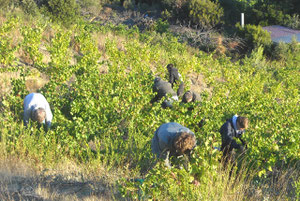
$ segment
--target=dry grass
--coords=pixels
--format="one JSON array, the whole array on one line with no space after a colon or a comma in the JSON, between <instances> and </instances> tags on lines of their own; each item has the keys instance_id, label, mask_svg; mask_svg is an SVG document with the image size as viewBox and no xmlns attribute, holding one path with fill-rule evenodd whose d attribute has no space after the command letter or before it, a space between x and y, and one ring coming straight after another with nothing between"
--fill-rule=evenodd
<instances>
[{"instance_id":1,"label":"dry grass","mask_svg":"<svg viewBox=\"0 0 300 201\"><path fill-rule=\"evenodd\" d=\"M293 184L296 179L300 177L299 173L299 169L295 167L291 167L289 168L279 169L269 173L266 178L265 178L261 181L259 185L258 185L253 182L252 182L247 191L247 194L249 198L249 200L254 200L252 201L259 200L298 200L295 196L295 190Z\"/></svg>"},{"instance_id":2,"label":"dry grass","mask_svg":"<svg viewBox=\"0 0 300 201\"><path fill-rule=\"evenodd\" d=\"M66 159L63 163L59 164L53 169L45 169L39 170L33 164L29 164L17 158L0 159L0 200L81 200L89 201L96 200L112 200L116 193L114 184L118 176L107 172L104 168L100 166L92 171L89 171L87 167L80 166L73 162Z\"/></svg>"},{"instance_id":3,"label":"dry grass","mask_svg":"<svg viewBox=\"0 0 300 201\"><path fill-rule=\"evenodd\" d=\"M0 95L1 97L4 96L9 93L11 89L11 85L10 80L14 78L18 78L20 75L20 73L18 72L2 72L4 73L0 73Z\"/></svg>"},{"instance_id":4,"label":"dry grass","mask_svg":"<svg viewBox=\"0 0 300 201\"><path fill-rule=\"evenodd\" d=\"M117 48L121 51L125 51L125 47L124 44L127 40L126 37L122 36L117 36L119 35L114 34L111 32L106 33L106 34L101 33L97 32L99 33L94 33L93 36L92 35L94 41L95 41L99 51L100 52L103 59L107 59L107 55L105 53L106 51L105 44L108 38L109 39L115 41L116 41Z\"/></svg>"},{"instance_id":5,"label":"dry grass","mask_svg":"<svg viewBox=\"0 0 300 201\"><path fill-rule=\"evenodd\" d=\"M207 91L209 95L209 98L213 97L212 96L213 87L210 86L209 88L205 82L204 75L203 75L199 73L189 73L187 76L191 84L190 83L190 88L191 90L196 92L200 94L201 93L205 91Z\"/></svg>"},{"instance_id":6,"label":"dry grass","mask_svg":"<svg viewBox=\"0 0 300 201\"><path fill-rule=\"evenodd\" d=\"M40 73L35 69L32 68L31 70L32 72L31 76L26 77L26 82L25 84L27 89L30 93L32 92L36 92L42 87L49 81L47 77L44 75ZM20 78L20 72L2 72L4 73L0 73L0 96L2 97L11 92L12 88L11 84L11 80L14 79Z\"/></svg>"}]
</instances>

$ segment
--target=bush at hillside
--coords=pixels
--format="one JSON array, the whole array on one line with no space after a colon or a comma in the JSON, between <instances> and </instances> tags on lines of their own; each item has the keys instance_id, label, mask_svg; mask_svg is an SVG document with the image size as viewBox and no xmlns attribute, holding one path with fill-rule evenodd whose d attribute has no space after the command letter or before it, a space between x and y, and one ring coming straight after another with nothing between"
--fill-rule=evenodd
<instances>
[{"instance_id":1,"label":"bush at hillside","mask_svg":"<svg viewBox=\"0 0 300 201\"><path fill-rule=\"evenodd\" d=\"M162 3L163 8L165 9L162 14L166 18L187 22L192 22L193 25L197 25L203 29L208 29L212 28L221 23L222 23L223 11L218 2L218 1L214 2L209 0L190 0L192 1L184 0L163 0Z\"/></svg>"},{"instance_id":2,"label":"bush at hillside","mask_svg":"<svg viewBox=\"0 0 300 201\"><path fill-rule=\"evenodd\" d=\"M189 13L188 4L189 1L187 0L162 0L161 5L162 3L162 8L165 9L163 13L164 16L171 19L187 20L188 18Z\"/></svg>"},{"instance_id":3,"label":"bush at hillside","mask_svg":"<svg viewBox=\"0 0 300 201\"><path fill-rule=\"evenodd\" d=\"M60 22L62 22L66 24L70 24L74 22L79 15L79 8L76 2L76 0L63 0L65 1L59 0L44 0L42 4L46 9L49 14L51 14L51 18L55 21Z\"/></svg>"},{"instance_id":4,"label":"bush at hillside","mask_svg":"<svg viewBox=\"0 0 300 201\"><path fill-rule=\"evenodd\" d=\"M22 0L20 3L21 7L25 13L29 14L34 16L39 12L38 7L35 0Z\"/></svg>"},{"instance_id":5,"label":"bush at hillside","mask_svg":"<svg viewBox=\"0 0 300 201\"><path fill-rule=\"evenodd\" d=\"M283 24L284 20L286 16L282 10L277 6L273 4L270 5L262 3L257 3L254 8L250 14L253 17L251 21L253 21L262 26L265 26L279 24Z\"/></svg>"},{"instance_id":6,"label":"bush at hillside","mask_svg":"<svg viewBox=\"0 0 300 201\"><path fill-rule=\"evenodd\" d=\"M261 46L264 48L269 47L271 44L272 43L270 33L266 32L268 31L263 30L261 26L257 26L248 24L243 27L241 27L238 23L236 26L238 29L240 37L246 40L247 47L245 48L250 49L256 48L260 46Z\"/></svg>"},{"instance_id":7,"label":"bush at hillside","mask_svg":"<svg viewBox=\"0 0 300 201\"><path fill-rule=\"evenodd\" d=\"M215 3L211 1L207 0L191 0L189 4L189 16L193 23L196 24L205 29L209 29L214 27L222 22L221 19L223 15L223 10L218 3L218 2Z\"/></svg>"}]
</instances>

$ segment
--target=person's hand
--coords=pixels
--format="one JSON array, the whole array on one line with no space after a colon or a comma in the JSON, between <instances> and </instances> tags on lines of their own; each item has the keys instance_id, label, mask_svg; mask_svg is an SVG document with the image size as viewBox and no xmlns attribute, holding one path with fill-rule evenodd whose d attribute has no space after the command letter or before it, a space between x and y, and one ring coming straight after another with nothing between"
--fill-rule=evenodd
<instances>
[{"instance_id":1,"label":"person's hand","mask_svg":"<svg viewBox=\"0 0 300 201\"><path fill-rule=\"evenodd\" d=\"M194 179L192 183L193 184L196 186L199 186L200 184L200 182L196 179Z\"/></svg>"},{"instance_id":2,"label":"person's hand","mask_svg":"<svg viewBox=\"0 0 300 201\"><path fill-rule=\"evenodd\" d=\"M240 152L243 153L245 149L244 150L244 146L240 146Z\"/></svg>"},{"instance_id":3,"label":"person's hand","mask_svg":"<svg viewBox=\"0 0 300 201\"><path fill-rule=\"evenodd\" d=\"M202 118L198 124L198 127L201 128L204 126L205 122L205 118Z\"/></svg>"},{"instance_id":4,"label":"person's hand","mask_svg":"<svg viewBox=\"0 0 300 201\"><path fill-rule=\"evenodd\" d=\"M237 130L237 137L239 138L240 137L244 134L245 130Z\"/></svg>"},{"instance_id":5,"label":"person's hand","mask_svg":"<svg viewBox=\"0 0 300 201\"><path fill-rule=\"evenodd\" d=\"M172 172L170 173L173 179L176 179L177 178L175 174L175 173Z\"/></svg>"}]
</instances>

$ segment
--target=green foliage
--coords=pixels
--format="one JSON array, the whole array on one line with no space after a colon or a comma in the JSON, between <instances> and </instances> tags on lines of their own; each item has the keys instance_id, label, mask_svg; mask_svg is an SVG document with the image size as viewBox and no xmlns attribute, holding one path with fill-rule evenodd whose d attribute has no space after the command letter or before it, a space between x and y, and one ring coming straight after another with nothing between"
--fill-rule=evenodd
<instances>
[{"instance_id":1,"label":"green foliage","mask_svg":"<svg viewBox=\"0 0 300 201\"><path fill-rule=\"evenodd\" d=\"M71 31L63 31L61 28L57 27L58 30L56 35L51 39L51 43L50 44L47 48L51 56L51 61L49 62L49 66L47 70L50 76L58 82L63 82L70 78L72 74L72 70L66 70L68 67L70 63L70 52L69 47L71 39Z\"/></svg>"},{"instance_id":2,"label":"green foliage","mask_svg":"<svg viewBox=\"0 0 300 201\"><path fill-rule=\"evenodd\" d=\"M296 190L295 189L296 193L295 191L296 197L294 198L299 199L300 199L300 178L297 179L299 180L294 182L294 186Z\"/></svg>"},{"instance_id":3,"label":"green foliage","mask_svg":"<svg viewBox=\"0 0 300 201\"><path fill-rule=\"evenodd\" d=\"M18 45L15 45L11 42L13 42L13 36L10 35L10 31L11 33L16 27L18 23L19 18L10 18L10 19L3 23L0 28L0 64L2 64L7 67L13 65L14 62L16 58L14 54L17 49L18 49Z\"/></svg>"},{"instance_id":4,"label":"green foliage","mask_svg":"<svg viewBox=\"0 0 300 201\"><path fill-rule=\"evenodd\" d=\"M21 45L21 47L23 50L26 56L29 57L29 58L32 63L31 64L36 66L40 66L44 65L42 63L43 56L41 52L39 50L41 43L42 38L42 34L45 28L45 25L39 24L35 26L37 27L30 27L26 26L22 27L21 32L21 33L23 37L23 41Z\"/></svg>"},{"instance_id":5,"label":"green foliage","mask_svg":"<svg viewBox=\"0 0 300 201\"><path fill-rule=\"evenodd\" d=\"M223 10L218 3L218 0L217 2L213 2L209 0L193 0L189 2L189 16L193 23L199 25L205 29L209 29L214 27L222 22L221 19L223 15Z\"/></svg>"},{"instance_id":6,"label":"green foliage","mask_svg":"<svg viewBox=\"0 0 300 201\"><path fill-rule=\"evenodd\" d=\"M252 24L264 26L279 24L280 25L285 25L289 22L293 24L292 20L296 20L290 17L297 14L299 15L299 1L295 0L224 0L219 3L224 9L225 15L225 19L228 25L236 23L240 18L240 13L245 13L245 21Z\"/></svg>"},{"instance_id":7,"label":"green foliage","mask_svg":"<svg viewBox=\"0 0 300 201\"><path fill-rule=\"evenodd\" d=\"M161 5L162 3L162 8L165 10L162 12L162 16L166 19L170 19L170 20L174 19L179 20L188 20L189 12L188 5L188 1L186 0L162 0Z\"/></svg>"},{"instance_id":8,"label":"green foliage","mask_svg":"<svg viewBox=\"0 0 300 201\"><path fill-rule=\"evenodd\" d=\"M284 25L285 25L293 29L300 29L300 20L299 15L295 14L291 16L289 15L287 15L285 20L284 21Z\"/></svg>"},{"instance_id":9,"label":"green foliage","mask_svg":"<svg viewBox=\"0 0 300 201\"><path fill-rule=\"evenodd\" d=\"M28 14L33 16L37 15L38 11L39 13L38 7L35 0L22 0L21 3L20 2L22 8L24 12Z\"/></svg>"},{"instance_id":10,"label":"green foliage","mask_svg":"<svg viewBox=\"0 0 300 201\"><path fill-rule=\"evenodd\" d=\"M296 38L293 38L291 43L285 43L281 42L274 47L274 51L272 53L273 58L277 59L278 60L288 61L299 60L300 47L299 43Z\"/></svg>"},{"instance_id":11,"label":"green foliage","mask_svg":"<svg viewBox=\"0 0 300 201\"><path fill-rule=\"evenodd\" d=\"M0 9L6 10L7 9L12 6L18 5L19 1L20 0L0 0Z\"/></svg>"},{"instance_id":12,"label":"green foliage","mask_svg":"<svg viewBox=\"0 0 300 201\"><path fill-rule=\"evenodd\" d=\"M12 89L2 100L0 117L1 141L0 147L3 154L22 156L34 161L45 164L52 164L69 157L81 163L101 164L108 169L117 168L130 172L134 176L147 172L142 184L138 185L134 182L123 182L122 194L136 199L145 198L164 200L179 200L183 198L190 200L219 200L227 193L226 176L219 174L221 153L212 147L220 147L221 141L219 129L226 119L236 113L247 116L250 120L250 127L243 137L248 142L248 150L238 163L238 167L245 165L245 173L257 170L254 176L264 176L279 164L293 165L299 161L300 138L299 131L299 101L299 54L295 54L280 62L269 62L264 58L262 45L266 43L257 35L264 35L259 28L250 26L243 29L244 33L254 33L258 36L247 36L256 44L257 49L249 56L238 62L233 63L226 57L216 58L200 51L191 52L185 44L178 43L178 39L170 34L160 34L153 32L140 33L136 28L130 29L123 25L110 25L100 26L96 23L91 24L80 22L67 31L62 26L49 24L50 35L40 24L35 27L25 26L21 30L24 36L22 46L36 63L42 62L41 67L37 69L49 78L49 82L39 90L47 99L54 114L53 125L50 131L45 133L34 124L26 129L22 126L22 101L27 92L26 87L26 79L31 71L21 68L21 77L11 81ZM158 167L150 168L153 161L150 144L155 130L163 123L172 121L177 122L189 128L195 133L198 143L188 165L184 165L184 169ZM180 70L188 89L190 72L203 76L203 84L207 86L201 91L202 103L193 104L195 110L187 110L192 105L185 105L175 102L173 109L161 110L160 103L148 104L154 95L152 91L153 78L157 75L164 77L166 73L165 65L171 62ZM50 38L45 45L50 56L50 63L44 63L38 58L40 51L39 47L42 34L49 34ZM13 33L14 23L7 21L1 27L1 36L8 36ZM228 196L243 195L241 190L232 189ZM95 144L95 153L92 153L87 144L91 139ZM291 52L299 52L299 46L293 43L289 48ZM204 116L207 120L201 129L196 125ZM13 56L8 62L14 63L18 60ZM193 184L194 178L200 182L199 186ZM98 44L95 39L100 38L105 40ZM8 40L6 47L11 47L12 41ZM167 25L161 20L161 28Z\"/></svg>"},{"instance_id":13,"label":"green foliage","mask_svg":"<svg viewBox=\"0 0 300 201\"><path fill-rule=\"evenodd\" d=\"M162 19L158 19L158 20L155 24L155 31L159 33L163 33L168 31L170 25L169 24L167 21L163 21Z\"/></svg>"},{"instance_id":14,"label":"green foliage","mask_svg":"<svg viewBox=\"0 0 300 201\"><path fill-rule=\"evenodd\" d=\"M257 3L252 10L252 11L251 15L254 16L254 22L262 26L265 26L277 24L283 24L285 17L285 15L283 11L279 9L277 5L273 4L268 4L261 2L262 3Z\"/></svg>"},{"instance_id":15,"label":"green foliage","mask_svg":"<svg viewBox=\"0 0 300 201\"><path fill-rule=\"evenodd\" d=\"M79 8L76 2L76 0L47 0L45 4L46 7L48 12L50 13L53 20L58 22L62 22L66 25L69 25L73 23L78 19L79 15Z\"/></svg>"},{"instance_id":16,"label":"green foliage","mask_svg":"<svg viewBox=\"0 0 300 201\"><path fill-rule=\"evenodd\" d=\"M270 33L267 32L269 31L263 30L261 26L258 26L247 24L243 27L241 27L238 23L236 26L238 29L240 37L244 39L246 42L248 50L249 49L257 48L261 46L264 48L266 48L270 47L271 43L272 43Z\"/></svg>"},{"instance_id":17,"label":"green foliage","mask_svg":"<svg viewBox=\"0 0 300 201\"><path fill-rule=\"evenodd\" d=\"M200 26L201 28L208 29L212 28L222 23L223 11L222 7L219 5L218 1L202 0L194 0L190 1L184 0L163 0L161 3L164 10L162 13L162 16L167 19L174 19L182 21L189 21L195 24Z\"/></svg>"}]
</instances>

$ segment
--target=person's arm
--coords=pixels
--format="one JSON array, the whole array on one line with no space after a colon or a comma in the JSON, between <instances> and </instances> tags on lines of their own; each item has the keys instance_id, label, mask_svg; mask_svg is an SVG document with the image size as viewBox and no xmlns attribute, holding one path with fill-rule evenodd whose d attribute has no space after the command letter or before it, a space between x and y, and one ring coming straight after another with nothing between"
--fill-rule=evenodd
<instances>
[{"instance_id":1,"label":"person's arm","mask_svg":"<svg viewBox=\"0 0 300 201\"><path fill-rule=\"evenodd\" d=\"M150 103L153 104L155 102L159 101L160 99L159 95L157 93L154 98L151 99Z\"/></svg>"},{"instance_id":2,"label":"person's arm","mask_svg":"<svg viewBox=\"0 0 300 201\"><path fill-rule=\"evenodd\" d=\"M169 83L171 83L173 89L173 85L175 81L175 77L172 70L171 72L170 70L169 75L170 73L169 78Z\"/></svg>"},{"instance_id":3,"label":"person's arm","mask_svg":"<svg viewBox=\"0 0 300 201\"><path fill-rule=\"evenodd\" d=\"M28 125L31 113L31 108L29 108L25 106L24 107L24 115L23 120L24 126L28 127L26 126Z\"/></svg>"},{"instance_id":4,"label":"person's arm","mask_svg":"<svg viewBox=\"0 0 300 201\"><path fill-rule=\"evenodd\" d=\"M242 143L242 144L247 150L247 145L245 141L240 137L241 138L239 138Z\"/></svg>"},{"instance_id":5,"label":"person's arm","mask_svg":"<svg viewBox=\"0 0 300 201\"><path fill-rule=\"evenodd\" d=\"M50 129L52 120L53 119L53 115L51 111L49 103L46 101L45 108L46 115L45 122L48 129Z\"/></svg>"},{"instance_id":6,"label":"person's arm","mask_svg":"<svg viewBox=\"0 0 300 201\"><path fill-rule=\"evenodd\" d=\"M170 152L169 149L166 149L161 153L159 158L163 159L164 161L164 165L165 163L166 167L171 168L171 165L169 159Z\"/></svg>"},{"instance_id":7,"label":"person's arm","mask_svg":"<svg viewBox=\"0 0 300 201\"><path fill-rule=\"evenodd\" d=\"M185 83L181 82L177 91L177 96L182 96L184 93L184 84Z\"/></svg>"},{"instance_id":8,"label":"person's arm","mask_svg":"<svg viewBox=\"0 0 300 201\"><path fill-rule=\"evenodd\" d=\"M23 121L25 127L26 125L26 128L29 122L30 114L30 110L24 110L24 114Z\"/></svg>"},{"instance_id":9,"label":"person's arm","mask_svg":"<svg viewBox=\"0 0 300 201\"><path fill-rule=\"evenodd\" d=\"M244 149L242 148L244 147L239 144L233 139L231 139L230 144L231 147L237 149Z\"/></svg>"}]
</instances>

